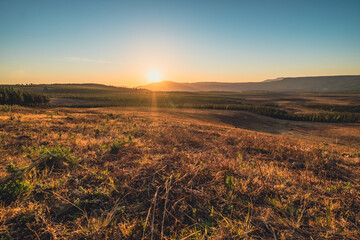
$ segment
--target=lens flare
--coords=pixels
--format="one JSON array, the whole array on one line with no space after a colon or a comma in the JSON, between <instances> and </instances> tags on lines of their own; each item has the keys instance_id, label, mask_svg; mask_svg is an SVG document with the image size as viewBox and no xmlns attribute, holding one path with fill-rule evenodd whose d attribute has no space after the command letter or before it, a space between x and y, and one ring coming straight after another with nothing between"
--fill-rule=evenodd
<instances>
[{"instance_id":1,"label":"lens flare","mask_svg":"<svg viewBox=\"0 0 360 240\"><path fill-rule=\"evenodd\" d=\"M147 80L150 82L160 82L162 79L162 74L159 70L155 69L152 69L147 72Z\"/></svg>"}]
</instances>

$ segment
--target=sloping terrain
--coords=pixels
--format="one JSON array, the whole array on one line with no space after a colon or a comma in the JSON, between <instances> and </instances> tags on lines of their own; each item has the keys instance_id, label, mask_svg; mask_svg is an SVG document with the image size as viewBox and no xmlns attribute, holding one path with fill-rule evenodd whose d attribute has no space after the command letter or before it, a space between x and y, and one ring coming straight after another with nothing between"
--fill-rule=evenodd
<instances>
[{"instance_id":1,"label":"sloping terrain","mask_svg":"<svg viewBox=\"0 0 360 240\"><path fill-rule=\"evenodd\" d=\"M0 86L11 87L23 90L39 93L45 94L51 97L73 97L77 98L84 97L100 97L116 95L123 94L139 94L150 91L131 88L122 87L118 87L100 84L91 83L77 84L72 84L30 84L23 85L25 84L9 85L2 85Z\"/></svg>"},{"instance_id":2,"label":"sloping terrain","mask_svg":"<svg viewBox=\"0 0 360 240\"><path fill-rule=\"evenodd\" d=\"M271 81L266 80L262 82L231 83L219 82L206 82L184 83L178 83L167 81L157 83L153 83L143 86L138 87L155 91L194 91L192 92L201 91L227 91L232 92L255 91L266 91L297 92L345 92L360 93L360 75L355 75L353 76L332 76L310 77L304 77L282 78Z\"/></svg>"},{"instance_id":3,"label":"sloping terrain","mask_svg":"<svg viewBox=\"0 0 360 240\"><path fill-rule=\"evenodd\" d=\"M16 107L11 114L0 111L0 235L2 239L211 239L236 239L247 238L260 239L360 239L360 185L360 162L358 148L302 139L300 135L293 137L264 133L242 129L245 123L253 121L251 114L245 115L248 119L241 119L241 112L236 112L236 122L229 121L230 115L221 116L221 111L200 111L198 116L194 109L188 112L153 108L136 109L116 108L86 109L38 109ZM265 118L258 125L267 124L265 128L275 128L278 123ZM289 131L286 125L280 131ZM360 126L352 125L356 130Z\"/></svg>"}]
</instances>

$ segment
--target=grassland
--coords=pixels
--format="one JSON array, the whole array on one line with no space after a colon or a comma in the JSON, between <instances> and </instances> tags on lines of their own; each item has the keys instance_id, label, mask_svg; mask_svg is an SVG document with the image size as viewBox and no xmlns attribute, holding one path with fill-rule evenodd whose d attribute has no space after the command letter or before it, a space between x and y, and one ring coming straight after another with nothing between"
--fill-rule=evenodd
<instances>
[{"instance_id":1,"label":"grassland","mask_svg":"<svg viewBox=\"0 0 360 240\"><path fill-rule=\"evenodd\" d=\"M232 111L161 109L153 108L50 108L35 108L13 107L10 114L7 108L0 113L0 203L0 237L4 239L214 239L360 239L360 171L359 124L352 124L348 134L354 136L353 144L347 144L348 138L339 139L345 144L340 144L336 141L326 142L290 134L272 134L242 129L241 124L254 122L252 117L263 118L264 124L279 122L279 126L302 129L309 137L316 135L314 129L308 129L306 124L334 131L349 125L341 124L302 123L283 120L273 120L257 115ZM240 114L231 118L216 114ZM248 118L239 123L233 119L241 119L241 115Z\"/></svg>"},{"instance_id":2,"label":"grassland","mask_svg":"<svg viewBox=\"0 0 360 240\"><path fill-rule=\"evenodd\" d=\"M115 106L128 107L150 107L173 108L213 109L246 111L275 118L297 121L320 122L347 123L353 123L360 122L360 113L357 105L360 101L360 94L352 94L290 93L268 92L247 92L243 93L221 92L153 92L146 90L139 89L121 88L96 84L54 84L50 85L17 85L13 87L23 90L44 94L52 98L51 103L54 106L79 107L111 107Z\"/></svg>"}]
</instances>

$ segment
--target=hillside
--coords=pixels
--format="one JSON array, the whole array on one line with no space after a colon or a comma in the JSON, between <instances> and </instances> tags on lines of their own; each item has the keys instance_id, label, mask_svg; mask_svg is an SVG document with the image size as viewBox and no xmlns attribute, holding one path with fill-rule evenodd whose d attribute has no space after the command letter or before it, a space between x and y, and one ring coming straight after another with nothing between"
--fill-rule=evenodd
<instances>
[{"instance_id":1,"label":"hillside","mask_svg":"<svg viewBox=\"0 0 360 240\"><path fill-rule=\"evenodd\" d=\"M184 83L178 83L167 81L157 83L153 83L138 87L141 88L157 91L190 91L194 92L199 91L228 91L232 92L253 91L272 91L293 92L291 91L300 92L343 92L360 93L360 75L354 75L352 76L330 76L308 77L280 78L272 80L266 80L262 82L233 83L217 82L206 82Z\"/></svg>"},{"instance_id":2,"label":"hillside","mask_svg":"<svg viewBox=\"0 0 360 240\"><path fill-rule=\"evenodd\" d=\"M100 84L90 83L86 83L84 84L29 84L23 85L25 84L9 85L1 85L6 87L7 86L23 90L40 93L46 94L51 97L58 96L62 96L67 97L65 96L84 95L90 95L94 96L94 94L97 96L102 95L106 95L130 93L140 93L145 91L133 88L119 87Z\"/></svg>"},{"instance_id":3,"label":"hillside","mask_svg":"<svg viewBox=\"0 0 360 240\"><path fill-rule=\"evenodd\" d=\"M257 132L242 129L246 123L257 123L284 132L297 127L286 120L280 122L250 114L242 114L217 111L163 111L117 108L85 109L71 109L59 108L49 109L16 107L12 110L13 118L5 111L0 112L0 239L311 239L359 239L360 193L359 187L360 171L358 146L359 126L354 124L342 129L335 125L315 125L325 127L330 138L337 133L341 141L323 142L294 137ZM305 124L298 132L310 137L315 134ZM351 139L356 146L352 147L340 144ZM236 114L236 122L230 121L228 114ZM259 127L251 124L253 130ZM325 133L319 129L319 134Z\"/></svg>"}]
</instances>

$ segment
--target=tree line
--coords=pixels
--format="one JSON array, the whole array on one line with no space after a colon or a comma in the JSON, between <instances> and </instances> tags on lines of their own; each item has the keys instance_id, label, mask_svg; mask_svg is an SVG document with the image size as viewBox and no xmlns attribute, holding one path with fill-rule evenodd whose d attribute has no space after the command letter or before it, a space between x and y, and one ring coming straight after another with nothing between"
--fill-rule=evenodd
<instances>
[{"instance_id":1,"label":"tree line","mask_svg":"<svg viewBox=\"0 0 360 240\"><path fill-rule=\"evenodd\" d=\"M306 107L316 109L317 109L334 112L347 112L360 113L360 105L335 105L315 104L307 105L304 106Z\"/></svg>"},{"instance_id":2,"label":"tree line","mask_svg":"<svg viewBox=\"0 0 360 240\"><path fill-rule=\"evenodd\" d=\"M0 104L5 105L5 104L10 105L24 105L22 106L36 105L45 104L49 102L49 97L43 94L40 94L21 90L10 87L0 87Z\"/></svg>"},{"instance_id":3,"label":"tree line","mask_svg":"<svg viewBox=\"0 0 360 240\"><path fill-rule=\"evenodd\" d=\"M228 105L224 104L209 104L189 105L184 104L176 107L191 108L210 109L214 109L246 111L270 117L275 118L296 121L318 122L337 123L353 123L360 122L360 114L347 112L330 112L308 113L293 113L272 107L267 106L263 105L231 104Z\"/></svg>"}]
</instances>

